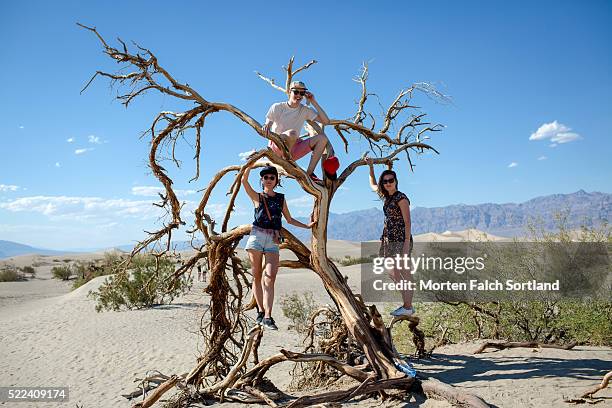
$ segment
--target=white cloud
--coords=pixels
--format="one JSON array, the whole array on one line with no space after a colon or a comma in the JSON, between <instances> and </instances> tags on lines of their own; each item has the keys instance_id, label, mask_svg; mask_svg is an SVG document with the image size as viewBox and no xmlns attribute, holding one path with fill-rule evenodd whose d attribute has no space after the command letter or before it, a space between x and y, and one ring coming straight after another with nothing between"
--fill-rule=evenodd
<instances>
[{"instance_id":1,"label":"white cloud","mask_svg":"<svg viewBox=\"0 0 612 408\"><path fill-rule=\"evenodd\" d=\"M72 137L71 137L67 139L66 142L71 143L72 143L76 140Z\"/></svg>"},{"instance_id":2,"label":"white cloud","mask_svg":"<svg viewBox=\"0 0 612 408\"><path fill-rule=\"evenodd\" d=\"M309 195L303 195L303 196L296 198L287 200L287 203L291 210L291 207L306 208L312 207L314 203L313 197Z\"/></svg>"},{"instance_id":3,"label":"white cloud","mask_svg":"<svg viewBox=\"0 0 612 408\"><path fill-rule=\"evenodd\" d=\"M561 144L570 142L581 139L581 137L579 134L572 132L562 132L564 133L559 133L552 137L550 141Z\"/></svg>"},{"instance_id":4,"label":"white cloud","mask_svg":"<svg viewBox=\"0 0 612 408\"><path fill-rule=\"evenodd\" d=\"M556 121L549 123L545 123L538 128L529 138L529 140L544 140L549 139L552 143L549 147L554 147L558 144L569 143L583 138L578 133L572 132L571 128Z\"/></svg>"},{"instance_id":5,"label":"white cloud","mask_svg":"<svg viewBox=\"0 0 612 408\"><path fill-rule=\"evenodd\" d=\"M55 167L59 168L60 166L61 168L61 164L58 162L56 162L55 165Z\"/></svg>"},{"instance_id":6,"label":"white cloud","mask_svg":"<svg viewBox=\"0 0 612 408\"><path fill-rule=\"evenodd\" d=\"M21 125L20 124L19 129L24 129L24 127L25 126Z\"/></svg>"},{"instance_id":7,"label":"white cloud","mask_svg":"<svg viewBox=\"0 0 612 408\"><path fill-rule=\"evenodd\" d=\"M518 166L518 163L516 162L511 162L508 166L508 168L513 168Z\"/></svg>"},{"instance_id":8,"label":"white cloud","mask_svg":"<svg viewBox=\"0 0 612 408\"><path fill-rule=\"evenodd\" d=\"M10 185L0 184L0 192L5 192L9 191L13 192L18 190L21 187L14 185Z\"/></svg>"},{"instance_id":9,"label":"white cloud","mask_svg":"<svg viewBox=\"0 0 612 408\"><path fill-rule=\"evenodd\" d=\"M77 149L73 152L77 155L80 155L86 153L86 152L94 150L94 148L80 148L82 149Z\"/></svg>"},{"instance_id":10,"label":"white cloud","mask_svg":"<svg viewBox=\"0 0 612 408\"><path fill-rule=\"evenodd\" d=\"M163 210L152 205L151 201L139 201L123 199L106 199L98 197L40 196L25 197L6 202L0 203L0 208L12 212L36 212L54 219L60 219L102 221L114 220L118 218L128 218L145 219L158 217L163 214Z\"/></svg>"},{"instance_id":11,"label":"white cloud","mask_svg":"<svg viewBox=\"0 0 612 408\"><path fill-rule=\"evenodd\" d=\"M88 138L89 143L97 144L101 144L100 138L94 135L89 135Z\"/></svg>"},{"instance_id":12,"label":"white cloud","mask_svg":"<svg viewBox=\"0 0 612 408\"><path fill-rule=\"evenodd\" d=\"M134 186L136 187L132 187L131 191L133 195L151 197L156 196L165 190L161 187L147 186Z\"/></svg>"},{"instance_id":13,"label":"white cloud","mask_svg":"<svg viewBox=\"0 0 612 408\"><path fill-rule=\"evenodd\" d=\"M156 197L158 196L158 193L165 193L165 189L163 187L151 186L134 186L131 190L132 194L137 196ZM175 194L182 196L195 194L198 191L194 190L174 190Z\"/></svg>"},{"instance_id":14,"label":"white cloud","mask_svg":"<svg viewBox=\"0 0 612 408\"><path fill-rule=\"evenodd\" d=\"M545 156L541 156L536 160L542 161L540 160L545 160L548 158Z\"/></svg>"},{"instance_id":15,"label":"white cloud","mask_svg":"<svg viewBox=\"0 0 612 408\"><path fill-rule=\"evenodd\" d=\"M255 150L249 150L251 151L247 151L239 153L239 158L240 156L241 161L246 161L249 156L255 152Z\"/></svg>"}]
</instances>

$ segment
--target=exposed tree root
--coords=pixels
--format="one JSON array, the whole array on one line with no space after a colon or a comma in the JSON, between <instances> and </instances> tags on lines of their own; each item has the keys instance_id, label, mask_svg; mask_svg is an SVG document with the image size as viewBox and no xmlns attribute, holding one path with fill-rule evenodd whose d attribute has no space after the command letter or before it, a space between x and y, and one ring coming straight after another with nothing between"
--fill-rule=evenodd
<instances>
[{"instance_id":1,"label":"exposed tree root","mask_svg":"<svg viewBox=\"0 0 612 408\"><path fill-rule=\"evenodd\" d=\"M473 354L479 354L483 352L488 348L494 348L500 350L511 348L552 348L557 349L570 350L574 348L577 344L576 342L572 342L566 345L550 344L535 342L486 342L481 345Z\"/></svg>"},{"instance_id":2,"label":"exposed tree root","mask_svg":"<svg viewBox=\"0 0 612 408\"><path fill-rule=\"evenodd\" d=\"M443 399L454 405L457 405L462 407L481 408L489 408L489 405L480 398L472 394L463 391L450 385L434 379L429 378L420 382L424 395L437 397L439 399Z\"/></svg>"},{"instance_id":3,"label":"exposed tree root","mask_svg":"<svg viewBox=\"0 0 612 408\"><path fill-rule=\"evenodd\" d=\"M174 375L158 386L144 401L134 404L131 408L147 408L151 406L165 393L175 386L179 381L179 376Z\"/></svg>"},{"instance_id":4,"label":"exposed tree root","mask_svg":"<svg viewBox=\"0 0 612 408\"><path fill-rule=\"evenodd\" d=\"M406 390L413 383L414 378L402 378L391 379L372 382L369 378L359 385L346 390L321 393L316 395L300 397L286 406L288 408L292 408L305 407L327 402L345 402L357 396L364 394L368 394L389 389L397 388Z\"/></svg>"},{"instance_id":5,"label":"exposed tree root","mask_svg":"<svg viewBox=\"0 0 612 408\"><path fill-rule=\"evenodd\" d=\"M608 387L609 383L612 378L612 370L611 372L606 373L599 384L586 390L580 397L572 399L565 400L565 402L570 403L580 404L585 403L595 404L604 400L593 396L594 394Z\"/></svg>"},{"instance_id":6,"label":"exposed tree root","mask_svg":"<svg viewBox=\"0 0 612 408\"><path fill-rule=\"evenodd\" d=\"M612 371L611 371L604 375L604 376L600 384L594 387L589 389L582 394L580 398L592 398L595 393L608 387L610 380L612 377Z\"/></svg>"}]
</instances>

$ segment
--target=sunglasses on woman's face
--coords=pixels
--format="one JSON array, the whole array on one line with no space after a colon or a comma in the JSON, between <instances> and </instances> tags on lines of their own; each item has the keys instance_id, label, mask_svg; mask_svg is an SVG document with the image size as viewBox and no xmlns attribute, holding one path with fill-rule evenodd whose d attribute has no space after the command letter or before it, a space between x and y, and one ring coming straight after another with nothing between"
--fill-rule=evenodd
<instances>
[{"instance_id":1,"label":"sunglasses on woman's face","mask_svg":"<svg viewBox=\"0 0 612 408\"><path fill-rule=\"evenodd\" d=\"M262 178L267 181L268 180L274 181L276 178L276 176L272 175L270 176L266 175Z\"/></svg>"},{"instance_id":2,"label":"sunglasses on woman's face","mask_svg":"<svg viewBox=\"0 0 612 408\"><path fill-rule=\"evenodd\" d=\"M294 89L294 90L291 91L296 95L304 96L307 93L304 91L299 91Z\"/></svg>"},{"instance_id":3,"label":"sunglasses on woman's face","mask_svg":"<svg viewBox=\"0 0 612 408\"><path fill-rule=\"evenodd\" d=\"M391 178L383 179L382 182L382 184L389 184L394 182L395 180L395 178L393 177Z\"/></svg>"}]
</instances>

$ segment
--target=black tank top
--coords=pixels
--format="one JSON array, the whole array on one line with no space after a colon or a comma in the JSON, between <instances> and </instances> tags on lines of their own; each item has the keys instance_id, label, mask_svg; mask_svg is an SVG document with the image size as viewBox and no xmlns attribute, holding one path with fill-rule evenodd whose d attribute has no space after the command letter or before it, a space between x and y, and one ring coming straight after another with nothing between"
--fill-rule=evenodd
<instances>
[{"instance_id":1,"label":"black tank top","mask_svg":"<svg viewBox=\"0 0 612 408\"><path fill-rule=\"evenodd\" d=\"M284 195L280 193L276 193L273 197L265 195L265 197L272 221L268 218L263 200L264 193L259 193L259 206L254 211L254 220L253 225L260 228L276 230L281 230L282 226L282 211L284 203Z\"/></svg>"}]
</instances>

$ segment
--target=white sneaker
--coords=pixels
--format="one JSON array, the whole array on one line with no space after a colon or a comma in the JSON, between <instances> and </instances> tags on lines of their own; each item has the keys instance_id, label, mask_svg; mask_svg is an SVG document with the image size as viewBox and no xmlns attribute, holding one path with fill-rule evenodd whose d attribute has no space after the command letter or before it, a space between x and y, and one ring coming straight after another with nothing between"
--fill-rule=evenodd
<instances>
[{"instance_id":1,"label":"white sneaker","mask_svg":"<svg viewBox=\"0 0 612 408\"><path fill-rule=\"evenodd\" d=\"M397 317L400 316L410 316L416 313L414 307L408 308L406 308L402 306L400 306L400 307L391 312L390 311L390 315Z\"/></svg>"}]
</instances>

